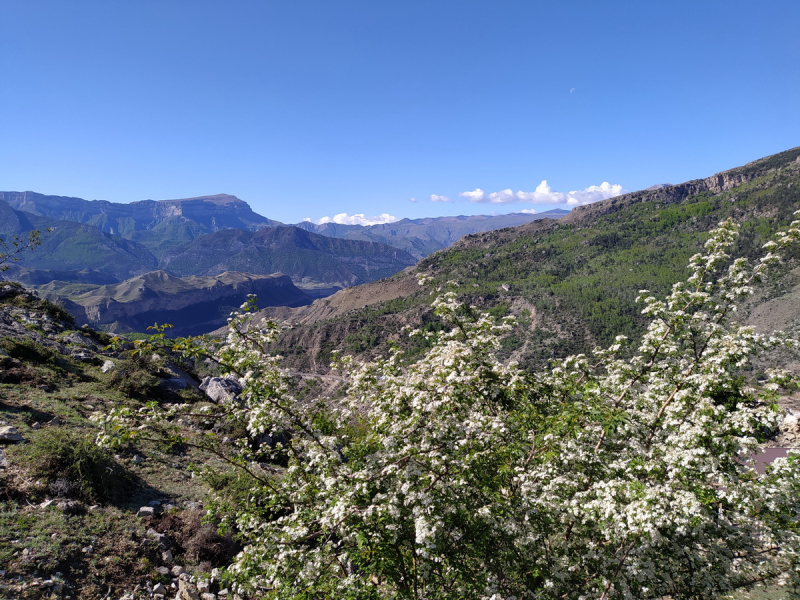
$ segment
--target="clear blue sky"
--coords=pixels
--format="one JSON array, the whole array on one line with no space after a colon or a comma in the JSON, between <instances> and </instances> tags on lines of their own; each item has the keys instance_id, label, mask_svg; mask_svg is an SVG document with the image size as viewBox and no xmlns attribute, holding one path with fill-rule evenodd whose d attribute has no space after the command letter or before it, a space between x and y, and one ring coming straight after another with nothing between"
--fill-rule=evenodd
<instances>
[{"instance_id":1,"label":"clear blue sky","mask_svg":"<svg viewBox=\"0 0 800 600\"><path fill-rule=\"evenodd\" d=\"M263 215L289 223L342 213L407 217L505 212L556 207L536 199L565 200L565 194L531 195L544 179L555 193L582 189L605 182L631 190L705 176L800 144L800 2L716 0L549 1L219 0L4 0L0 12L0 190L37 192L122 202L224 193L237 195ZM486 201L494 191L498 203L471 202L459 193L478 190ZM431 195L449 197L449 202L430 202Z\"/></svg>"}]
</instances>

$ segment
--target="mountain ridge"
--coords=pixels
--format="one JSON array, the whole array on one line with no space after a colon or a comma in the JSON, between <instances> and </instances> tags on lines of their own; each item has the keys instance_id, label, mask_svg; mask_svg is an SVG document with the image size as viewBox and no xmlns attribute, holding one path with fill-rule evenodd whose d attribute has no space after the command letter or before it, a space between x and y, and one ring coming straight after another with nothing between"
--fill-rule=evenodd
<instances>
[{"instance_id":1,"label":"mountain ridge","mask_svg":"<svg viewBox=\"0 0 800 600\"><path fill-rule=\"evenodd\" d=\"M800 205L800 148L795 148L704 178L662 188L635 192L578 208L559 220L540 220L515 227L467 235L448 248L429 255L412 268L389 279L346 290L300 309L267 311L290 324L276 348L300 369L319 368L324 371L329 361L327 348L346 347L349 352L368 358L387 349L387 342L409 344L397 332L405 325L438 327L430 309L428 293L415 285L418 272L433 276L436 287L457 279L459 295L479 309L517 316L518 325L507 341L506 355L539 367L552 357L590 351L596 345L608 345L618 333L638 337L643 320L634 301L641 288L660 295L682 278L690 256L700 250L706 232L729 216L743 223L736 251L743 256L755 256L779 223L788 223ZM774 293L783 294L790 286L784 275ZM800 326L796 316L783 312L789 326Z\"/></svg>"}]
</instances>

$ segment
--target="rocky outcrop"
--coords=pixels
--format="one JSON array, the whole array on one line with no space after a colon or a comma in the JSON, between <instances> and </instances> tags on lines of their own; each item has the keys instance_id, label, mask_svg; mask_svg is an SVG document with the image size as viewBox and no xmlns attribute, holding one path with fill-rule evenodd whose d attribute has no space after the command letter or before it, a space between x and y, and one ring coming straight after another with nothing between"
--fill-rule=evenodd
<instances>
[{"instance_id":1,"label":"rocky outcrop","mask_svg":"<svg viewBox=\"0 0 800 600\"><path fill-rule=\"evenodd\" d=\"M780 169L800 170L800 146L781 153L757 160L740 167L721 172L703 179L693 180L677 185L665 185L615 197L596 203L577 207L568 215L563 218L564 223L576 223L582 221L590 221L598 216L615 212L632 204L643 202L652 202L658 204L671 204L679 202L689 197L705 193L718 194L750 182L755 179L769 175Z\"/></svg>"}]
</instances>

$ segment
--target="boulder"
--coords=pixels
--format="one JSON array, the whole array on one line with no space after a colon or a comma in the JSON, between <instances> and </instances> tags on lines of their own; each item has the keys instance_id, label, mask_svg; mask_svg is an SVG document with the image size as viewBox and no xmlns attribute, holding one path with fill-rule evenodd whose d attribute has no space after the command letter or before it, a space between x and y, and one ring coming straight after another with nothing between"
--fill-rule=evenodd
<instances>
[{"instance_id":1,"label":"boulder","mask_svg":"<svg viewBox=\"0 0 800 600\"><path fill-rule=\"evenodd\" d=\"M234 402L243 389L240 383L232 377L205 377L201 383L200 388L208 397L213 402L219 404Z\"/></svg>"},{"instance_id":2,"label":"boulder","mask_svg":"<svg viewBox=\"0 0 800 600\"><path fill-rule=\"evenodd\" d=\"M24 437L20 434L16 428L12 426L2 426L0 429L0 444L16 443L24 441Z\"/></svg>"},{"instance_id":3,"label":"boulder","mask_svg":"<svg viewBox=\"0 0 800 600\"><path fill-rule=\"evenodd\" d=\"M200 600L200 596L196 588L190 583L184 579L180 579L178 582L179 589L178 596L181 600Z\"/></svg>"}]
</instances>

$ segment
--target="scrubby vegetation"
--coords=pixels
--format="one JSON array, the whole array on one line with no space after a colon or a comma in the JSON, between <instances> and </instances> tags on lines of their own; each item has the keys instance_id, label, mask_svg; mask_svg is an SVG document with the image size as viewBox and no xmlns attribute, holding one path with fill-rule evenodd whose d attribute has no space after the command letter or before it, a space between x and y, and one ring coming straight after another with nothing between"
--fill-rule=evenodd
<instances>
[{"instance_id":1,"label":"scrubby vegetation","mask_svg":"<svg viewBox=\"0 0 800 600\"><path fill-rule=\"evenodd\" d=\"M92 436L87 432L83 434L69 430L54 429L43 431L29 444L16 447L10 457L27 469L33 477L40 479L47 487L48 492L58 497L73 497L90 503L117 501L128 495L133 490L134 479L127 470L113 460L110 454L96 445Z\"/></svg>"}]
</instances>

